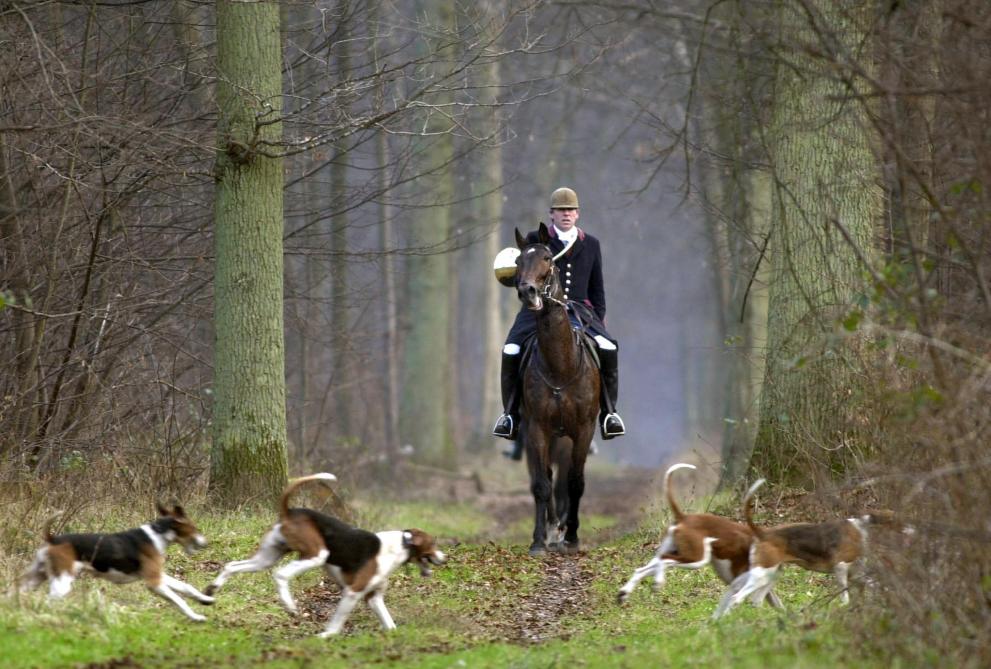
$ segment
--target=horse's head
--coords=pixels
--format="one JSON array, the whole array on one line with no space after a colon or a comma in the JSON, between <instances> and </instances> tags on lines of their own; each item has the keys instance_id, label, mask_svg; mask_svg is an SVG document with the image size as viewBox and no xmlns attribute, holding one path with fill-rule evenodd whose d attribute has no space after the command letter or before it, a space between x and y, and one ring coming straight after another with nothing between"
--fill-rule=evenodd
<instances>
[{"instance_id":1,"label":"horse's head","mask_svg":"<svg viewBox=\"0 0 991 669\"><path fill-rule=\"evenodd\" d=\"M538 242L528 245L518 229L515 232L517 244L521 251L517 261L517 289L519 297L529 310L538 311L543 310L545 298L552 297L561 300L563 295L555 263L556 257L549 246L550 236L547 228L544 223L540 223L538 231Z\"/></svg>"}]
</instances>

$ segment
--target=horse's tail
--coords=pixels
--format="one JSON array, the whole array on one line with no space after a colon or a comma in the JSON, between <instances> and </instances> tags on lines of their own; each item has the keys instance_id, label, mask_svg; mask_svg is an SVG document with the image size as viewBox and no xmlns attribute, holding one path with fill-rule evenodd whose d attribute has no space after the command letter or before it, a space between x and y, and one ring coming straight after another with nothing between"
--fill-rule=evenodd
<instances>
[{"instance_id":1,"label":"horse's tail","mask_svg":"<svg viewBox=\"0 0 991 669\"><path fill-rule=\"evenodd\" d=\"M694 465L683 463L677 463L668 468L665 474L664 484L668 502L674 516L675 522L679 522L683 519L685 515L679 507L674 497L670 483L670 479L673 472L679 469L697 469Z\"/></svg>"},{"instance_id":2,"label":"horse's tail","mask_svg":"<svg viewBox=\"0 0 991 669\"><path fill-rule=\"evenodd\" d=\"M757 489L765 483L765 479L761 478L754 483L749 489L743 499L743 506L744 516L746 523L754 534L757 539L763 539L765 534L763 529L758 526L754 523L752 518L753 508L753 496Z\"/></svg>"},{"instance_id":3,"label":"horse's tail","mask_svg":"<svg viewBox=\"0 0 991 669\"><path fill-rule=\"evenodd\" d=\"M280 501L279 510L281 519L286 520L289 514L289 499L301 486L309 482L318 480L327 482L336 481L336 477L332 474L324 472L298 478L292 481L283 492Z\"/></svg>"}]
</instances>

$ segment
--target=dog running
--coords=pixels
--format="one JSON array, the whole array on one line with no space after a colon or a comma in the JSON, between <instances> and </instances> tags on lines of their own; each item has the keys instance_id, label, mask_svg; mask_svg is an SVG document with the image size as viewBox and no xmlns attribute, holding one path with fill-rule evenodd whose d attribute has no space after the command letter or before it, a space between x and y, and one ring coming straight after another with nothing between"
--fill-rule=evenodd
<instances>
[{"instance_id":1,"label":"dog running","mask_svg":"<svg viewBox=\"0 0 991 669\"><path fill-rule=\"evenodd\" d=\"M54 599L64 598L71 590L73 582L80 573L89 572L100 578L116 583L129 583L142 579L151 591L172 603L193 621L202 622L207 618L192 610L180 595L190 597L203 604L212 604L214 599L186 583L164 573L163 568L167 547L177 541L189 553L206 546L206 540L178 504L171 511L158 504L159 518L138 528L112 534L96 533L51 535L51 519L46 524L42 534L46 545L37 551L35 559L21 578L19 590L25 592L36 588L46 581L50 583L49 596Z\"/></svg>"},{"instance_id":2,"label":"dog running","mask_svg":"<svg viewBox=\"0 0 991 669\"><path fill-rule=\"evenodd\" d=\"M404 563L416 563L424 577L431 574L430 565L443 565L447 558L435 545L433 538L422 530L414 529L374 533L353 527L335 518L307 508L290 508L289 499L301 486L314 481L331 482L337 479L332 473L319 473L294 480L282 494L279 507L279 520L262 539L258 550L251 558L227 563L206 591L210 595L215 594L233 574L266 570L272 567L284 556L290 553L298 553L297 559L276 570L273 576L281 602L290 613L297 613L297 608L289 588L291 579L311 569L324 567L329 576L342 587L342 596L334 615L320 636L325 637L338 634L358 601L365 599L385 630L395 629L396 625L383 601L389 576Z\"/></svg>"},{"instance_id":3,"label":"dog running","mask_svg":"<svg viewBox=\"0 0 991 669\"><path fill-rule=\"evenodd\" d=\"M671 484L671 474L680 469L697 469L693 464L677 463L667 469L664 480L666 496L674 518L674 524L670 526L651 560L643 566L636 569L631 577L621 588L617 597L619 603L624 604L640 581L653 575L653 588L656 592L664 585L666 568L671 567L698 569L710 564L723 582L728 584L748 570L753 533L748 526L721 516L707 513L687 514L681 510L675 499ZM782 603L769 588L765 596L774 607L782 608Z\"/></svg>"},{"instance_id":4,"label":"dog running","mask_svg":"<svg viewBox=\"0 0 991 669\"><path fill-rule=\"evenodd\" d=\"M807 570L833 574L841 590L840 598L843 604L849 604L848 577L851 568L864 556L869 524L894 524L893 514L886 512L871 513L856 518L840 519L819 523L796 523L767 528L762 528L753 522L753 495L766 481L761 479L752 485L745 496L743 505L745 519L755 538L750 554L750 569L731 583L712 618L720 618L749 595L754 602L771 590L782 566L786 564L795 564Z\"/></svg>"}]
</instances>

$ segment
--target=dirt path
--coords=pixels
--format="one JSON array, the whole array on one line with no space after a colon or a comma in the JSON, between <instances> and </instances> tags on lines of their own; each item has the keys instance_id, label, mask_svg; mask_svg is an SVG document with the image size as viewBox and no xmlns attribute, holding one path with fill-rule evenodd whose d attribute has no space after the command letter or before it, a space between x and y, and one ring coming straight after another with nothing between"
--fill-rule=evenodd
<instances>
[{"instance_id":1,"label":"dirt path","mask_svg":"<svg viewBox=\"0 0 991 669\"><path fill-rule=\"evenodd\" d=\"M508 639L521 643L537 643L561 636L563 618L580 612L587 608L588 590L593 578L593 573L586 554L571 556L549 554L543 558L544 579L535 593L521 599L515 615L507 627Z\"/></svg>"},{"instance_id":2,"label":"dirt path","mask_svg":"<svg viewBox=\"0 0 991 669\"><path fill-rule=\"evenodd\" d=\"M593 561L587 553L588 549L632 530L641 522L644 508L655 498L657 473L653 470L631 469L608 474L591 473L586 476L586 492L582 502L582 515L610 516L617 522L608 528L581 533L584 549L577 556L549 553L531 560L538 561L543 572L542 580L536 590L518 599L509 615L488 617L482 624L490 635L512 642L527 644L538 643L564 635L563 619L589 609L589 589L594 578ZM518 522L520 518L533 519L533 499L527 490L511 493L486 493L479 504L493 513L501 528ZM496 540L504 537L492 536Z\"/></svg>"}]
</instances>

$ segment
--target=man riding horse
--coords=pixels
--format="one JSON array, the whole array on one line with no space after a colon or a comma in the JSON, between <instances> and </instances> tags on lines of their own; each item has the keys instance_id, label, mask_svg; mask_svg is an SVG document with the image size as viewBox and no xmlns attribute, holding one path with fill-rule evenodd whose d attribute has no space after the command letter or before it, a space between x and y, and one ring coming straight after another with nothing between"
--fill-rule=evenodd
<instances>
[{"instance_id":1,"label":"man riding horse","mask_svg":"<svg viewBox=\"0 0 991 669\"><path fill-rule=\"evenodd\" d=\"M618 342L608 333L603 322L606 311L601 252L598 239L577 227L579 208L577 193L569 188L559 188L552 193L550 208L550 249L554 254L570 316L575 327L582 327L593 339L597 347L601 378L605 391L600 396L600 429L603 440L625 435L625 425L616 410L618 391ZM517 437L520 420L519 413L520 392L519 386L522 346L536 331L536 316L532 310L521 308L510 331L503 349L501 372L502 398L504 411L493 428L492 435L516 441L510 457L515 460L521 459L523 448ZM509 248L500 252L495 261L496 276L503 285L514 286L516 282L516 261L520 250ZM532 231L525 238L527 244L538 243L538 231Z\"/></svg>"}]
</instances>

